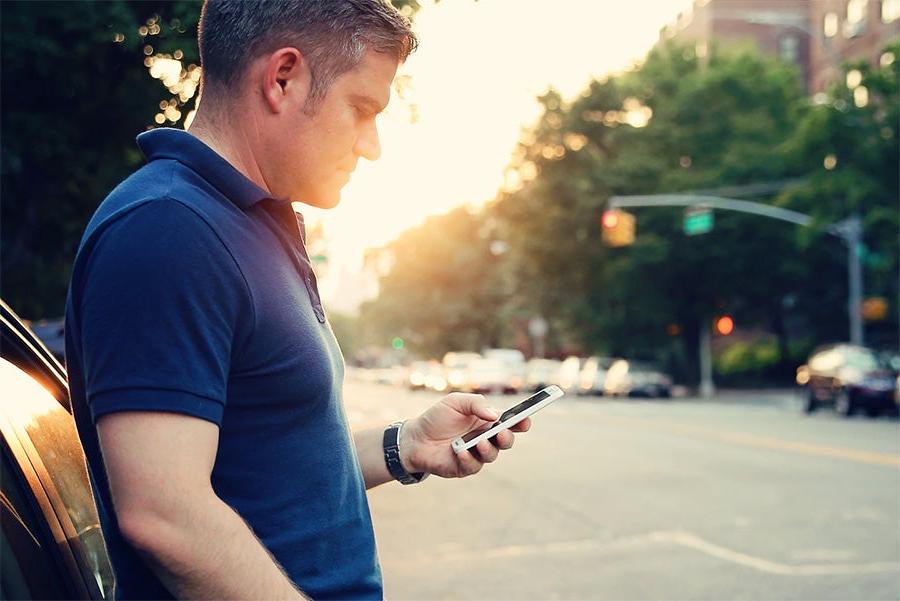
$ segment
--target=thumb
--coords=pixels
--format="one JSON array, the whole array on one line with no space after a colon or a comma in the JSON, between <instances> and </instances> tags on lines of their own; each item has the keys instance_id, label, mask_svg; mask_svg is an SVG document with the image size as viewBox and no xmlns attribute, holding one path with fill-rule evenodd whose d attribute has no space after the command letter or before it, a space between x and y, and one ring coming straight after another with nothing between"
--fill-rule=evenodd
<instances>
[{"instance_id":1,"label":"thumb","mask_svg":"<svg viewBox=\"0 0 900 601\"><path fill-rule=\"evenodd\" d=\"M482 394L467 394L465 395L459 395L459 403L457 407L461 412L469 415L473 415L486 421L493 422L500 418L500 412L489 405Z\"/></svg>"},{"instance_id":2,"label":"thumb","mask_svg":"<svg viewBox=\"0 0 900 601\"><path fill-rule=\"evenodd\" d=\"M477 394L455 394L450 397L453 406L461 413L468 415L473 415L487 421L496 421L500 414L498 410L489 406L483 395Z\"/></svg>"}]
</instances>

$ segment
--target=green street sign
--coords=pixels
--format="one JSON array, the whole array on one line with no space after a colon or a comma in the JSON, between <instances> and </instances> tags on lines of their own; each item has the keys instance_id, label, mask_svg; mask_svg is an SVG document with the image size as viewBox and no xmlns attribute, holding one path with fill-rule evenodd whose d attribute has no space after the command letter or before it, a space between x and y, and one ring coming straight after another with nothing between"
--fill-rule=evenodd
<instances>
[{"instance_id":1,"label":"green street sign","mask_svg":"<svg viewBox=\"0 0 900 601\"><path fill-rule=\"evenodd\" d=\"M686 235L697 235L707 233L713 229L714 222L714 218L712 210L706 207L687 207L684 212L683 229Z\"/></svg>"}]
</instances>

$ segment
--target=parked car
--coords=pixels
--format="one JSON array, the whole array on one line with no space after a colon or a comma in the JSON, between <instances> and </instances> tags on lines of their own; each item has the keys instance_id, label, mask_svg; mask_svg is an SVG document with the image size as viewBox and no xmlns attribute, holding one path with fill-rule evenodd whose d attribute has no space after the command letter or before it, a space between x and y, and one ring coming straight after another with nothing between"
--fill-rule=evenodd
<instances>
[{"instance_id":1,"label":"parked car","mask_svg":"<svg viewBox=\"0 0 900 601\"><path fill-rule=\"evenodd\" d=\"M580 382L580 375L585 359L575 356L570 356L564 360L560 367L557 384L566 392L570 392L576 390Z\"/></svg>"},{"instance_id":2,"label":"parked car","mask_svg":"<svg viewBox=\"0 0 900 601\"><path fill-rule=\"evenodd\" d=\"M606 373L604 384L604 394L612 396L624 396L635 397L642 396L667 398L671 396L672 379L651 364L647 363L622 359L618 359L612 363Z\"/></svg>"},{"instance_id":3,"label":"parked car","mask_svg":"<svg viewBox=\"0 0 900 601\"><path fill-rule=\"evenodd\" d=\"M533 358L526 363L526 375L525 388L532 391L537 391L542 389L551 384L556 384L559 379L559 372L562 362L558 360Z\"/></svg>"},{"instance_id":4,"label":"parked car","mask_svg":"<svg viewBox=\"0 0 900 601\"><path fill-rule=\"evenodd\" d=\"M64 369L56 359L5 303L0 302L0 321L2 340L0 347L0 432L3 438L1 483L2 487L2 577L0 581L0 599L103 599L112 597L114 581L86 468L85 459L71 411Z\"/></svg>"},{"instance_id":5,"label":"parked car","mask_svg":"<svg viewBox=\"0 0 900 601\"><path fill-rule=\"evenodd\" d=\"M448 391L462 391L466 388L468 374L467 374L469 366L472 362L482 358L480 354L472 352L449 352L444 355L442 362L444 373Z\"/></svg>"},{"instance_id":6,"label":"parked car","mask_svg":"<svg viewBox=\"0 0 900 601\"><path fill-rule=\"evenodd\" d=\"M428 389L442 392L447 389L447 384L442 365L435 360L430 361L416 361L410 364L409 370L408 383L410 389L415 390Z\"/></svg>"},{"instance_id":7,"label":"parked car","mask_svg":"<svg viewBox=\"0 0 900 601\"><path fill-rule=\"evenodd\" d=\"M604 384L607 371L614 361L614 359L606 357L598 357L594 356L587 359L582 367L579 377L578 395L602 395L604 392Z\"/></svg>"},{"instance_id":8,"label":"parked car","mask_svg":"<svg viewBox=\"0 0 900 601\"><path fill-rule=\"evenodd\" d=\"M807 364L798 369L797 380L805 386L805 409L809 414L822 406L832 406L837 413L844 416L850 416L861 409L871 416L875 416L883 412L897 412L896 391L898 385L896 374L869 348L847 344L834 344L817 348L809 358Z\"/></svg>"},{"instance_id":9,"label":"parked car","mask_svg":"<svg viewBox=\"0 0 900 601\"><path fill-rule=\"evenodd\" d=\"M500 394L514 391L510 385L511 375L507 364L497 359L481 358L468 365L465 389L469 392L484 394Z\"/></svg>"},{"instance_id":10,"label":"parked car","mask_svg":"<svg viewBox=\"0 0 900 601\"><path fill-rule=\"evenodd\" d=\"M486 359L491 359L499 361L504 364L507 375L507 382L506 391L514 393L524 388L527 375L527 367L525 358L523 353L516 349L510 349L490 348L484 350L482 354Z\"/></svg>"}]
</instances>

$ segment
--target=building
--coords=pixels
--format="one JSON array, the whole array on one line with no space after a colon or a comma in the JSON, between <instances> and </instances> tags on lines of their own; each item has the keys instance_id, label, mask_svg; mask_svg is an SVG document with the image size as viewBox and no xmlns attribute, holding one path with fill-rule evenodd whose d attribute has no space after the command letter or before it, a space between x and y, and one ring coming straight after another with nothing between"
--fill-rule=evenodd
<instances>
[{"instance_id":1,"label":"building","mask_svg":"<svg viewBox=\"0 0 900 601\"><path fill-rule=\"evenodd\" d=\"M840 66L845 63L863 60L874 66L891 62L896 57L884 56L883 50L887 43L900 40L900 0L814 0L811 4L811 21L816 34L816 41L811 50L809 88L812 93L824 92L843 76Z\"/></svg>"},{"instance_id":2,"label":"building","mask_svg":"<svg viewBox=\"0 0 900 601\"><path fill-rule=\"evenodd\" d=\"M705 58L714 40L717 44L753 43L764 53L777 56L798 66L809 93L814 94L825 90L840 77L842 64L863 59L875 65L892 57L882 57L882 49L888 41L900 39L900 0L694 0L691 6L660 31L660 42L672 41L694 46L697 56Z\"/></svg>"}]
</instances>

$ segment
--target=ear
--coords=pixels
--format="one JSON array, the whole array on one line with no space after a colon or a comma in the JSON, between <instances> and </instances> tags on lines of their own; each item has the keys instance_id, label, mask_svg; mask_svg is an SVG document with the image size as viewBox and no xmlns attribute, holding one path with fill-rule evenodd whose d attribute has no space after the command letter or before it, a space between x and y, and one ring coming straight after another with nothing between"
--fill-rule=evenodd
<instances>
[{"instance_id":1,"label":"ear","mask_svg":"<svg viewBox=\"0 0 900 601\"><path fill-rule=\"evenodd\" d=\"M261 81L263 97L269 109L274 113L281 113L289 106L299 105L301 108L305 102L311 86L311 74L307 62L297 48L287 47L276 50L269 54L261 60Z\"/></svg>"}]
</instances>

